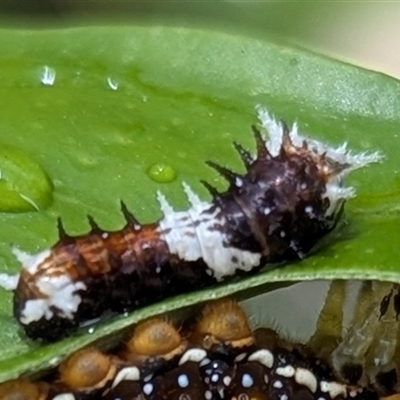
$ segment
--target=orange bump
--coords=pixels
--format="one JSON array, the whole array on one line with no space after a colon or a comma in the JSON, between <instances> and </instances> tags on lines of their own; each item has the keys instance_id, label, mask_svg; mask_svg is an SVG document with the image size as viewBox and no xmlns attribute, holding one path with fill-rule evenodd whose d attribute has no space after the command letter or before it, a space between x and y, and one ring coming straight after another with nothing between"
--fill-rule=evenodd
<instances>
[{"instance_id":1,"label":"orange bump","mask_svg":"<svg viewBox=\"0 0 400 400\"><path fill-rule=\"evenodd\" d=\"M93 348L88 348L78 351L72 355L60 365L59 371L60 373L60 380L65 384L71 388L80 390L97 386L101 386L104 380L108 379L109 374L114 369L112 364L111 357L108 356Z\"/></svg>"},{"instance_id":2,"label":"orange bump","mask_svg":"<svg viewBox=\"0 0 400 400\"><path fill-rule=\"evenodd\" d=\"M127 344L127 351L132 354L151 356L161 356L172 352L180 347L182 343L182 339L177 329L169 322L161 318L153 318L139 324L135 329L132 337Z\"/></svg>"}]
</instances>

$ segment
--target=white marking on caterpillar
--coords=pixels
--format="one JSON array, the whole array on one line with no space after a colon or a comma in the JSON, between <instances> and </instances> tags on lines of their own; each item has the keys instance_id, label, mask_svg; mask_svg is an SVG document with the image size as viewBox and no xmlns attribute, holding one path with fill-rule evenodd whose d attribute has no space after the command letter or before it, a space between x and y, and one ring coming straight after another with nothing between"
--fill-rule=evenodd
<instances>
[{"instance_id":1,"label":"white marking on caterpillar","mask_svg":"<svg viewBox=\"0 0 400 400\"><path fill-rule=\"evenodd\" d=\"M195 348L189 350L185 352L179 361L179 365L181 365L189 361L195 362L197 363L201 362L205 357L206 359L207 354L205 350L199 348Z\"/></svg>"},{"instance_id":2,"label":"white marking on caterpillar","mask_svg":"<svg viewBox=\"0 0 400 400\"><path fill-rule=\"evenodd\" d=\"M38 321L43 317L48 320L52 318L54 314L52 307L57 308L57 315L63 318L73 319L81 301L81 297L77 295L77 291L86 289L86 285L82 282L73 282L69 275L65 274L60 276L43 276L36 280L36 285L41 293L48 297L44 298L27 300L22 311L20 320L24 324L28 324L34 321Z\"/></svg>"},{"instance_id":3,"label":"white marking on caterpillar","mask_svg":"<svg viewBox=\"0 0 400 400\"><path fill-rule=\"evenodd\" d=\"M162 192L158 191L157 192L157 199L159 203L160 207L161 210L165 217L165 215L168 215L174 213L174 211L172 207L168 202L165 196Z\"/></svg>"},{"instance_id":4,"label":"white marking on caterpillar","mask_svg":"<svg viewBox=\"0 0 400 400\"><path fill-rule=\"evenodd\" d=\"M51 254L51 251L48 249L33 255L22 251L16 247L12 247L12 252L19 262L22 264L23 268L33 275L38 271L38 269L46 260Z\"/></svg>"},{"instance_id":5,"label":"white marking on caterpillar","mask_svg":"<svg viewBox=\"0 0 400 400\"><path fill-rule=\"evenodd\" d=\"M306 386L312 393L315 393L317 389L318 384L317 379L313 373L309 370L304 368L298 367L300 368L296 368L295 375L295 381L300 385Z\"/></svg>"},{"instance_id":6,"label":"white marking on caterpillar","mask_svg":"<svg viewBox=\"0 0 400 400\"><path fill-rule=\"evenodd\" d=\"M342 395L347 398L347 389L345 385L337 383L338 382L332 382L322 381L320 384L320 388L322 392L329 393L330 397L333 399L340 395Z\"/></svg>"},{"instance_id":7,"label":"white marking on caterpillar","mask_svg":"<svg viewBox=\"0 0 400 400\"><path fill-rule=\"evenodd\" d=\"M186 182L182 182L183 189L188 199L188 200L192 206L193 207L200 205L201 205L202 202L198 196Z\"/></svg>"},{"instance_id":8,"label":"white marking on caterpillar","mask_svg":"<svg viewBox=\"0 0 400 400\"><path fill-rule=\"evenodd\" d=\"M276 368L276 374L287 378L293 377L295 374L295 368L289 365L288 365L284 367L280 367Z\"/></svg>"},{"instance_id":9,"label":"white marking on caterpillar","mask_svg":"<svg viewBox=\"0 0 400 400\"><path fill-rule=\"evenodd\" d=\"M12 275L5 273L0 273L0 287L2 287L6 290L8 291L15 290L17 287L20 276L20 274Z\"/></svg>"},{"instance_id":10,"label":"white marking on caterpillar","mask_svg":"<svg viewBox=\"0 0 400 400\"><path fill-rule=\"evenodd\" d=\"M126 367L119 371L114 380L111 387L113 388L117 386L120 382L128 380L131 381L138 381L140 378L140 372L138 368L136 367Z\"/></svg>"},{"instance_id":11,"label":"white marking on caterpillar","mask_svg":"<svg viewBox=\"0 0 400 400\"><path fill-rule=\"evenodd\" d=\"M274 362L274 358L273 354L269 350L263 349L262 350L258 350L249 356L248 361L257 361L269 368L272 368Z\"/></svg>"},{"instance_id":12,"label":"white marking on caterpillar","mask_svg":"<svg viewBox=\"0 0 400 400\"><path fill-rule=\"evenodd\" d=\"M185 212L177 212L169 211L159 223L160 237L168 243L169 250L172 254L176 254L180 259L187 261L196 261L202 259L218 281L227 276L233 275L237 269L249 271L254 267L260 265L261 254L226 246L227 239L224 233L220 230L215 228L216 225L224 226L226 222L218 206L205 202L200 202ZM166 208L164 203L163 207Z\"/></svg>"}]
</instances>

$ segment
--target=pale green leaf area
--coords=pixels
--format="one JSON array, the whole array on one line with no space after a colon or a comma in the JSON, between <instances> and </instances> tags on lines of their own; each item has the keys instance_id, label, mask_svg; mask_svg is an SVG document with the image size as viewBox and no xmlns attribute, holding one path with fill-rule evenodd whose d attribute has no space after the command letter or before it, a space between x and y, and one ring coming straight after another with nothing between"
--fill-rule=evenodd
<instances>
[{"instance_id":1,"label":"pale green leaf area","mask_svg":"<svg viewBox=\"0 0 400 400\"><path fill-rule=\"evenodd\" d=\"M347 181L358 189L358 197L348 202L344 223L304 260L219 287L175 298L99 325L91 335L85 332L53 345L40 345L28 341L12 317L12 294L1 290L0 295L0 381L56 364L71 351L125 327L147 316L261 286L263 291L294 280L340 278L379 279L400 281L399 251L400 227L400 84L394 79L299 50L287 48L249 38L214 32L167 28L90 28L30 32L0 31L0 142L17 147L43 168L54 186L52 204L42 212L0 213L0 267L2 271L17 272L19 267L10 251L11 243L26 251L34 252L51 246L57 239L55 220L60 215L71 235L89 231L86 216L89 212L104 229L118 229L124 223L118 204L122 198L141 221L150 222L162 217L154 194L160 189L177 210L189 207L180 183L186 180L203 199L210 198L198 180L204 179L224 190L227 184L203 163L209 158L240 172L244 170L232 146L233 139L254 150L250 125L256 122L254 108L259 102L289 122L298 121L301 128L312 136L338 145L347 140L354 151L381 151L385 156L384 162L353 173ZM53 85L44 85L41 81L45 66L54 69L56 75ZM148 171L163 165L163 176L158 180Z\"/></svg>"}]
</instances>

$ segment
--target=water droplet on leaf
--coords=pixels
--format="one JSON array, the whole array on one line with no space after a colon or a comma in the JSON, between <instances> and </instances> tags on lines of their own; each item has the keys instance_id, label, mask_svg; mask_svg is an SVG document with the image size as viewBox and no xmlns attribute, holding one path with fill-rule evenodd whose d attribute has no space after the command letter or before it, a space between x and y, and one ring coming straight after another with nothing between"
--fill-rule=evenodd
<instances>
[{"instance_id":1,"label":"water droplet on leaf","mask_svg":"<svg viewBox=\"0 0 400 400\"><path fill-rule=\"evenodd\" d=\"M41 210L49 206L52 200L53 185L45 172L39 164L23 151L16 147L9 145L0 144L0 212L24 212Z\"/></svg>"},{"instance_id":2,"label":"water droplet on leaf","mask_svg":"<svg viewBox=\"0 0 400 400\"><path fill-rule=\"evenodd\" d=\"M155 164L154 164L148 169L147 174L153 181L160 183L169 183L175 180L177 176L177 174L174 168L167 164L161 163L157 163Z\"/></svg>"},{"instance_id":3,"label":"water droplet on leaf","mask_svg":"<svg viewBox=\"0 0 400 400\"><path fill-rule=\"evenodd\" d=\"M44 66L41 73L41 81L43 85L49 86L53 86L54 83L56 78L56 71L52 68L48 66Z\"/></svg>"}]
</instances>

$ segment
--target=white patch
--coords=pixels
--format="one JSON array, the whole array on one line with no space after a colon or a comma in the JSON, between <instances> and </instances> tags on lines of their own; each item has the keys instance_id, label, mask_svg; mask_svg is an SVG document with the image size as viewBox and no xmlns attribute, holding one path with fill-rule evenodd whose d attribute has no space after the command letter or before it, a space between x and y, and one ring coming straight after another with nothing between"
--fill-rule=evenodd
<instances>
[{"instance_id":1,"label":"white patch","mask_svg":"<svg viewBox=\"0 0 400 400\"><path fill-rule=\"evenodd\" d=\"M212 400L213 396L211 391L207 390L205 393L205 399L208 400Z\"/></svg>"},{"instance_id":2,"label":"white patch","mask_svg":"<svg viewBox=\"0 0 400 400\"><path fill-rule=\"evenodd\" d=\"M159 222L159 230L161 239L166 241L170 252L177 255L181 259L187 261L196 261L202 259L213 273L216 280L222 280L224 277L234 275L237 269L241 269L245 271L249 271L254 267L260 264L261 254L242 250L232 247L226 247L227 240L225 235L222 231L226 222L218 207L206 202L195 203L188 211L175 212L165 204L162 196L159 200L165 217ZM215 229L216 224L220 225L222 229ZM215 210L210 214L211 207Z\"/></svg>"},{"instance_id":3,"label":"white patch","mask_svg":"<svg viewBox=\"0 0 400 400\"><path fill-rule=\"evenodd\" d=\"M326 195L329 199L331 204L326 214L331 215L343 200L354 197L355 192L353 188L342 188L341 186L343 177L353 170L364 167L368 164L381 161L383 157L378 152L353 154L348 150L346 143L337 148L332 147L318 141L304 137L299 134L296 122L290 130L289 134L293 144L300 147L305 140L309 149L316 154L320 155L324 154L335 162L347 166L339 175L332 177L330 182L328 182ZM279 122L263 107L259 105L256 109L260 121L264 130L268 132L269 136L269 140L266 145L270 153L275 157L279 152L282 144L283 130L283 124Z\"/></svg>"},{"instance_id":4,"label":"white patch","mask_svg":"<svg viewBox=\"0 0 400 400\"><path fill-rule=\"evenodd\" d=\"M249 388L253 386L254 382L253 378L249 374L245 373L246 374L243 374L241 383L244 388Z\"/></svg>"},{"instance_id":5,"label":"white patch","mask_svg":"<svg viewBox=\"0 0 400 400\"><path fill-rule=\"evenodd\" d=\"M219 375L217 374L213 374L211 377L211 382L216 383L219 381Z\"/></svg>"},{"instance_id":6,"label":"white patch","mask_svg":"<svg viewBox=\"0 0 400 400\"><path fill-rule=\"evenodd\" d=\"M312 393L315 393L317 389L318 384L317 380L315 376L312 372L307 369L298 367L300 368L296 368L295 375L295 381L300 385L306 386Z\"/></svg>"},{"instance_id":7,"label":"white patch","mask_svg":"<svg viewBox=\"0 0 400 400\"><path fill-rule=\"evenodd\" d=\"M193 348L195 349L190 349L184 353L180 360L179 361L179 365L181 365L189 361L195 362L197 363L201 362L205 357L206 359L207 354L205 350L197 348Z\"/></svg>"},{"instance_id":8,"label":"white patch","mask_svg":"<svg viewBox=\"0 0 400 400\"><path fill-rule=\"evenodd\" d=\"M332 400L333 399L342 394L345 398L347 395L346 385L340 384L336 382L332 382L322 381L320 384L320 388L322 392L329 393L329 394Z\"/></svg>"},{"instance_id":9,"label":"white patch","mask_svg":"<svg viewBox=\"0 0 400 400\"><path fill-rule=\"evenodd\" d=\"M54 397L52 397L52 400L76 400L75 395L71 393L61 393L63 394L59 394Z\"/></svg>"},{"instance_id":10,"label":"white patch","mask_svg":"<svg viewBox=\"0 0 400 400\"><path fill-rule=\"evenodd\" d=\"M276 368L276 374L287 378L293 377L295 374L295 370L292 366L288 365L288 366Z\"/></svg>"},{"instance_id":11,"label":"white patch","mask_svg":"<svg viewBox=\"0 0 400 400\"><path fill-rule=\"evenodd\" d=\"M46 298L27 300L21 315L20 320L22 324L27 324L39 320L43 317L48 320L53 317L53 312L52 307L57 308L57 315L63 318L73 319L81 301L81 297L75 292L86 289L86 285L82 282L73 282L69 275L65 275L58 276L42 276L35 282L38 289Z\"/></svg>"},{"instance_id":12,"label":"white patch","mask_svg":"<svg viewBox=\"0 0 400 400\"><path fill-rule=\"evenodd\" d=\"M22 251L16 247L12 247L12 252L17 259L22 265L23 268L33 275L37 272L39 268L46 260L51 254L51 250L47 249L41 252L32 255L28 253Z\"/></svg>"},{"instance_id":13,"label":"white patch","mask_svg":"<svg viewBox=\"0 0 400 400\"><path fill-rule=\"evenodd\" d=\"M255 352L249 356L248 361L257 361L269 368L272 368L274 362L274 358L273 354L269 350L263 349Z\"/></svg>"},{"instance_id":14,"label":"white patch","mask_svg":"<svg viewBox=\"0 0 400 400\"><path fill-rule=\"evenodd\" d=\"M182 388L187 388L189 385L189 379L187 375L186 374L182 374L178 376L177 382L179 387Z\"/></svg>"},{"instance_id":15,"label":"white patch","mask_svg":"<svg viewBox=\"0 0 400 400\"><path fill-rule=\"evenodd\" d=\"M4 287L3 288L8 291L11 291L16 289L19 281L20 275L18 274L14 275L10 275L5 273L0 273L0 287Z\"/></svg>"},{"instance_id":16,"label":"white patch","mask_svg":"<svg viewBox=\"0 0 400 400\"><path fill-rule=\"evenodd\" d=\"M113 388L117 386L120 382L125 381L138 381L140 378L140 372L138 368L136 367L126 367L119 371L114 380L111 387Z\"/></svg>"}]
</instances>

